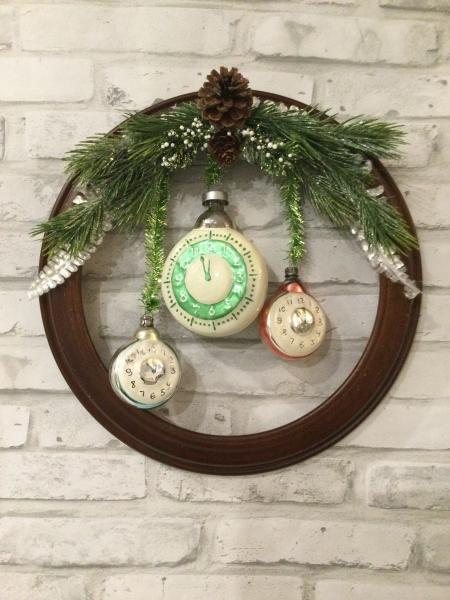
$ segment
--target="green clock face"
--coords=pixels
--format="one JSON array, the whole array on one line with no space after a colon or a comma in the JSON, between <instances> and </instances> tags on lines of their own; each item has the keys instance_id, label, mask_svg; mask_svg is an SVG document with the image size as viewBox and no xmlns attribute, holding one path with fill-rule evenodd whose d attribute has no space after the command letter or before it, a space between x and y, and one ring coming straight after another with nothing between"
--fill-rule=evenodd
<instances>
[{"instance_id":1,"label":"green clock face","mask_svg":"<svg viewBox=\"0 0 450 600\"><path fill-rule=\"evenodd\" d=\"M171 279L173 292L178 303L189 315L208 320L221 318L233 311L239 304L244 297L247 284L247 270L245 262L241 255L232 245L227 242L219 240L208 239L189 245L178 257L174 266Z\"/></svg>"},{"instance_id":2,"label":"green clock face","mask_svg":"<svg viewBox=\"0 0 450 600\"><path fill-rule=\"evenodd\" d=\"M231 228L198 228L193 230L177 243L167 257L162 274L162 293L168 309L172 316L186 328L198 334L208 336L227 336L242 330L256 318L264 303L267 290L267 271L264 261L256 248L239 232Z\"/></svg>"}]
</instances>

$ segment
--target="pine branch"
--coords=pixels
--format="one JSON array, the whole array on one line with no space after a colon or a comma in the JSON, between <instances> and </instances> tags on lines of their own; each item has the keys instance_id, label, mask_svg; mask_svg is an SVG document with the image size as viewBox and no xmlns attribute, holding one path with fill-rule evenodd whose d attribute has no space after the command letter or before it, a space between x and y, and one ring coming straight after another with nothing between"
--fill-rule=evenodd
<instances>
[{"instance_id":1,"label":"pine branch","mask_svg":"<svg viewBox=\"0 0 450 600\"><path fill-rule=\"evenodd\" d=\"M59 214L47 222L40 224L33 229L31 233L32 236L44 236L43 243L43 248L49 259L56 255L60 250L65 249L71 256L75 256L85 248L90 242L94 241L102 234L105 221L105 213L102 199L93 197L86 203L74 205L69 209Z\"/></svg>"},{"instance_id":2,"label":"pine branch","mask_svg":"<svg viewBox=\"0 0 450 600\"><path fill-rule=\"evenodd\" d=\"M282 184L280 190L282 199L284 203L284 210L291 238L290 240L289 259L290 264L294 266L304 258L305 251L304 230L304 220L298 182L292 177L286 179Z\"/></svg>"},{"instance_id":3,"label":"pine branch","mask_svg":"<svg viewBox=\"0 0 450 600\"><path fill-rule=\"evenodd\" d=\"M164 247L164 243L166 227L167 209L167 203L169 194L168 181L167 177L161 181L151 210L148 214L148 220L145 235L146 267L147 273L146 272L145 285L141 297L142 302L146 314L152 314L160 308L160 282L165 258Z\"/></svg>"}]
</instances>

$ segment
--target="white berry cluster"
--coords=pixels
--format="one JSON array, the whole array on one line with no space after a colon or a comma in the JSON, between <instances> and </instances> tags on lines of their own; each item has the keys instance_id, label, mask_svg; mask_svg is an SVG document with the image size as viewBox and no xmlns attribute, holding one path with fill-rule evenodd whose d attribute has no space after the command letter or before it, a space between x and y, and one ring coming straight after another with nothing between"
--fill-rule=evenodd
<instances>
[{"instance_id":1,"label":"white berry cluster","mask_svg":"<svg viewBox=\"0 0 450 600\"><path fill-rule=\"evenodd\" d=\"M260 163L261 168L270 174L279 175L285 175L289 167L292 167L292 161L294 154L288 146L283 140L270 138L259 131L257 126L256 130L248 128L242 130L242 135L245 139L244 148L244 152L249 156L257 156Z\"/></svg>"},{"instance_id":2,"label":"white berry cluster","mask_svg":"<svg viewBox=\"0 0 450 600\"><path fill-rule=\"evenodd\" d=\"M173 129L168 131L167 136L169 139L161 144L161 150L166 151L162 154L161 161L161 166L173 170L187 166L192 160L197 151L201 149L206 150L214 128L195 117L190 126L180 125L177 130Z\"/></svg>"}]
</instances>

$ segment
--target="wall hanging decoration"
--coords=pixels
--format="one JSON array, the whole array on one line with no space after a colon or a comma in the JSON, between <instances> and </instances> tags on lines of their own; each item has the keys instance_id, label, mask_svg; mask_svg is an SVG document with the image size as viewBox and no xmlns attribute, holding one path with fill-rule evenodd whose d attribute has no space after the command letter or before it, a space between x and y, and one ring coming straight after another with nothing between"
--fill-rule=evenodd
<instances>
[{"instance_id":1,"label":"wall hanging decoration","mask_svg":"<svg viewBox=\"0 0 450 600\"><path fill-rule=\"evenodd\" d=\"M67 171L70 177L56 201L50 220L38 226L32 234L43 235L40 271L30 290L30 297L40 296L44 325L54 356L71 389L94 417L122 441L155 459L190 470L223 474L239 474L263 471L298 462L335 442L365 418L392 385L409 351L419 314L421 278L420 257L413 224L401 194L379 158L396 158L403 136L400 126L360 117L338 123L331 115L282 96L250 89L248 80L235 68L212 71L201 89L160 103L129 117L112 132L87 139L67 155ZM282 427L252 435L215 436L184 429L159 417L152 409L168 401L182 385L182 361L155 328L162 297L174 320L195 334L212 338L232 335L259 318L260 337L276 355L272 359L302 360L318 348L326 335L327 318L320 304L306 290L298 275L305 252L303 206L307 202L350 238L380 275L379 306L372 334L359 362L344 383L319 408ZM141 298L144 314L133 340L114 354L108 373L91 342L83 314L80 269L103 241L106 231L128 232L144 227L147 270ZM267 298L268 275L265 260L257 248L239 231L227 213L228 201L244 212L245 208L221 188L222 174L239 159L255 164L279 184L281 205L291 237L283 282L272 298ZM189 167L201 151L207 156L203 210L194 226L166 255L165 233L172 172Z\"/></svg>"}]
</instances>

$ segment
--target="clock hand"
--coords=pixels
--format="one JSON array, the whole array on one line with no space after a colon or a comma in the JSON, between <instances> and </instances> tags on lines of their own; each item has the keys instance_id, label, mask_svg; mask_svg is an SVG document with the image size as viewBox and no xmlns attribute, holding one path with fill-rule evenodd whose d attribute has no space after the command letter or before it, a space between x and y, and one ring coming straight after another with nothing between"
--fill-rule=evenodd
<instances>
[{"instance_id":1,"label":"clock hand","mask_svg":"<svg viewBox=\"0 0 450 600\"><path fill-rule=\"evenodd\" d=\"M206 269L205 264L205 259L203 255L201 255L200 258L202 265L206 281L210 281L211 280L210 267L210 259L208 262L208 266Z\"/></svg>"}]
</instances>

